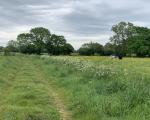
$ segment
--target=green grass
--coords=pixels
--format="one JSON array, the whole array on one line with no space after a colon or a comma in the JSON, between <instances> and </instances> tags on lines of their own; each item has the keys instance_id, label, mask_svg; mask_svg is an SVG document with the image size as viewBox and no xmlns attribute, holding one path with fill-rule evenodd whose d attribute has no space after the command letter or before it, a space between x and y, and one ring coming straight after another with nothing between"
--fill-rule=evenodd
<instances>
[{"instance_id":1,"label":"green grass","mask_svg":"<svg viewBox=\"0 0 150 120\"><path fill-rule=\"evenodd\" d=\"M13 56L9 57L0 56L0 119L5 120L57 120L60 118L59 109L51 92L51 87L59 95L67 109L72 113L72 118L70 117L71 120L139 120L150 120L150 58L126 58L122 60L112 59L105 57L82 57L78 56L74 57L67 57L67 59L71 59L73 62L80 61L78 64L86 64L87 60L89 65L90 63L95 67L101 67L97 69L92 68L93 72L89 70L82 72L78 70L74 64L65 64L63 60L64 57L55 57L61 60L56 60L51 57L45 57L41 58L38 56ZM101 73L99 77L95 76L95 72ZM115 71L115 75L111 73Z\"/></svg>"},{"instance_id":2,"label":"green grass","mask_svg":"<svg viewBox=\"0 0 150 120\"><path fill-rule=\"evenodd\" d=\"M54 77L55 81L54 81L59 87L66 91L66 95L69 100L68 105L73 113L73 118L76 120L96 120L100 119L105 120L145 120L150 119L150 62L150 58L126 58L122 60L113 60L107 57L68 57L72 59L72 60L81 59L81 61L88 61L93 63L97 65L104 65L107 67L112 67L112 69L117 69L118 74L113 76L106 76L99 78L92 76L88 73L83 73L73 68L75 66L69 66L60 61L54 60L50 57L43 60L46 63L43 67L47 73Z\"/></svg>"},{"instance_id":3,"label":"green grass","mask_svg":"<svg viewBox=\"0 0 150 120\"><path fill-rule=\"evenodd\" d=\"M48 85L46 84L45 84L43 76L41 76L40 71L32 61L34 61L34 58L29 57L25 57L19 56L21 57L0 57L0 86L0 119L3 120L58 120L59 118L59 114L57 110L55 105L53 103L53 99L49 94L47 89Z\"/></svg>"}]
</instances>

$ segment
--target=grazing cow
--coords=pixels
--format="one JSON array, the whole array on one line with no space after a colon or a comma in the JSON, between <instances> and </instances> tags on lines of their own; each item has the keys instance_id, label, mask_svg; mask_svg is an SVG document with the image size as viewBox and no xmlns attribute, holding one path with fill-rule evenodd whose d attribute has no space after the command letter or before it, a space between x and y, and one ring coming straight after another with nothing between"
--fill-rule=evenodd
<instances>
[{"instance_id":1,"label":"grazing cow","mask_svg":"<svg viewBox=\"0 0 150 120\"><path fill-rule=\"evenodd\" d=\"M112 60L113 59L119 58L117 59L121 60L122 59L122 55L117 55L119 56L113 55L110 56Z\"/></svg>"},{"instance_id":2,"label":"grazing cow","mask_svg":"<svg viewBox=\"0 0 150 120\"><path fill-rule=\"evenodd\" d=\"M120 61L122 59L122 55L119 55L118 58Z\"/></svg>"},{"instance_id":3,"label":"grazing cow","mask_svg":"<svg viewBox=\"0 0 150 120\"><path fill-rule=\"evenodd\" d=\"M116 57L118 56L114 55L109 56L113 59L118 58Z\"/></svg>"}]
</instances>

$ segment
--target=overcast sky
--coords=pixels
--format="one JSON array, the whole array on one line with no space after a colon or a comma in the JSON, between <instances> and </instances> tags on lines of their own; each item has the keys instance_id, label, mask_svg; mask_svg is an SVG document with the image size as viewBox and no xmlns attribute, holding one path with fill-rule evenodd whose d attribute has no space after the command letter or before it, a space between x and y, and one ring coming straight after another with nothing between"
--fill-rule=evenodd
<instances>
[{"instance_id":1,"label":"overcast sky","mask_svg":"<svg viewBox=\"0 0 150 120\"><path fill-rule=\"evenodd\" d=\"M17 34L24 32L28 32L32 28L36 26L40 26L48 28L52 33L63 35L67 38L68 42L72 44L76 48L80 47L80 45L86 42L92 41L97 42L104 44L109 41L109 37L111 36L111 26L121 21L127 21L132 22L137 25L140 25L150 27L150 0L0 0L0 45L6 45L7 41L12 39L16 39Z\"/></svg>"}]
</instances>

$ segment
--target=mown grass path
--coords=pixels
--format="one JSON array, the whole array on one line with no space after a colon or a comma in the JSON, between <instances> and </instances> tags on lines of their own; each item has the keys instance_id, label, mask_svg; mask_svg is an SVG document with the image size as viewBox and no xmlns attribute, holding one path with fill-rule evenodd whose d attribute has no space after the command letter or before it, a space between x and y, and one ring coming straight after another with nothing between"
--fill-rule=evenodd
<instances>
[{"instance_id":1,"label":"mown grass path","mask_svg":"<svg viewBox=\"0 0 150 120\"><path fill-rule=\"evenodd\" d=\"M1 76L0 81L2 82L1 84L1 88L0 95L1 93L0 102L1 107L2 109L2 105L6 100L6 99L9 95L10 94L12 89L13 89L13 85L15 81L15 79L17 75L18 72L20 71L21 65L20 63L16 64L18 65L17 67L14 65L15 66L9 65L8 64L9 61L10 63L9 58L6 58L6 61L5 61L1 63L3 67L1 67ZM5 69L8 68L8 70ZM5 76L5 80L4 78Z\"/></svg>"},{"instance_id":2,"label":"mown grass path","mask_svg":"<svg viewBox=\"0 0 150 120\"><path fill-rule=\"evenodd\" d=\"M63 102L59 96L59 95L51 83L51 80L46 77L39 64L34 61L34 58L30 57L23 57L19 60L17 60L21 58L18 57L15 64L13 62L12 64L14 68L12 69L12 66L8 66L1 68L1 71L5 71L6 73L0 76L0 80L1 82L4 78L5 83L0 83L0 96L1 94L0 101L0 120L61 120L69 120L71 119L70 114L67 110ZM12 60L9 60L9 61L11 65ZM5 75L8 74L8 76Z\"/></svg>"},{"instance_id":3,"label":"mown grass path","mask_svg":"<svg viewBox=\"0 0 150 120\"><path fill-rule=\"evenodd\" d=\"M51 76L47 76L43 71L39 71L42 70L42 66L41 68L40 64L36 63L34 63L37 73L39 73L42 80L42 78L46 79L43 81L45 83L46 87L47 90L49 95L52 96L53 96L54 100L54 104L56 105L57 109L59 112L60 116L60 120L71 120L71 112L67 110L66 106L65 106L63 98L61 98L61 96L56 88L55 84L51 81L55 81L54 80L50 80L54 78Z\"/></svg>"}]
</instances>

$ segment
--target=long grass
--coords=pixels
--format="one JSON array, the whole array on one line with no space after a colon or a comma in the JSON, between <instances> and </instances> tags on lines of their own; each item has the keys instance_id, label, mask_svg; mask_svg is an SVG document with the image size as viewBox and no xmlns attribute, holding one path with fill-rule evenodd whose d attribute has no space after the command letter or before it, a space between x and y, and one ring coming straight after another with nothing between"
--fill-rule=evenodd
<instances>
[{"instance_id":1,"label":"long grass","mask_svg":"<svg viewBox=\"0 0 150 120\"><path fill-rule=\"evenodd\" d=\"M107 57L66 57L44 57L43 55L42 59L45 64L43 67L47 73L54 77L55 81L59 88L65 89L67 96L69 100L68 105L73 113L73 118L76 120L100 120L98 119L105 120L145 120L150 119L150 62L150 58L126 58L122 60L117 60L111 59ZM96 77L94 72L105 73L99 76L100 77ZM100 67L100 69L95 69L95 72L91 71L91 67ZM88 70L82 71L79 66L83 69L84 63ZM87 67L87 62L93 66ZM111 74L112 70L116 72L116 74ZM105 69L101 69L101 65L105 67ZM111 67L111 69L106 69Z\"/></svg>"},{"instance_id":2,"label":"long grass","mask_svg":"<svg viewBox=\"0 0 150 120\"><path fill-rule=\"evenodd\" d=\"M49 90L49 87L53 87L60 97L68 109L72 114L72 119L77 120L150 120L150 58L124 58L123 60L111 59L107 57L79 57L81 56L73 57L53 57L41 56L43 57L35 56L14 56L8 57L0 56L0 119L3 120L56 120L60 119L59 110L55 104L54 99Z\"/></svg>"}]
</instances>

